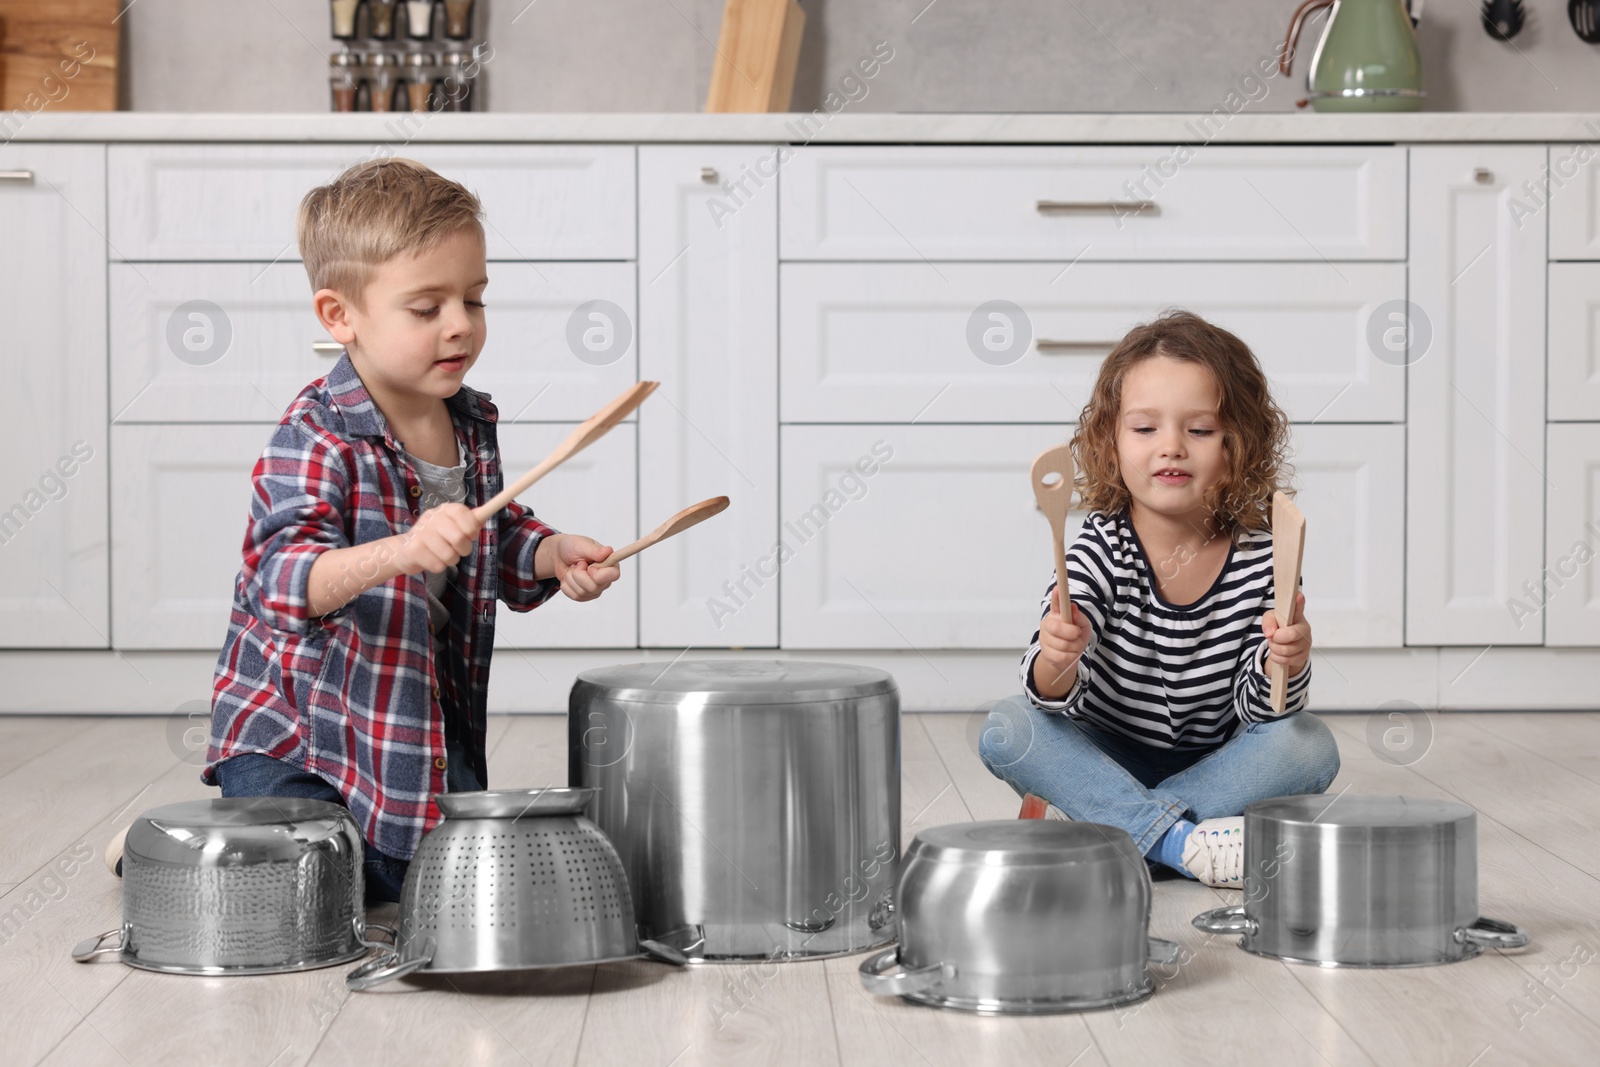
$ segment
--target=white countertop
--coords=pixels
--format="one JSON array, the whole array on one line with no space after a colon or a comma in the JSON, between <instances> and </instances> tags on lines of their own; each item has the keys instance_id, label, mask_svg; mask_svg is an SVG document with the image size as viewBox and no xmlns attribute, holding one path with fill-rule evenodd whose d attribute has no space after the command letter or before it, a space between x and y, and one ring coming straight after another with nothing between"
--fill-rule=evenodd
<instances>
[{"instance_id":1,"label":"white countertop","mask_svg":"<svg viewBox=\"0 0 1600 1067\"><path fill-rule=\"evenodd\" d=\"M752 114L648 113L453 113L422 114L74 112L44 110L36 114L12 113L9 125L0 125L0 138L18 142L184 142L537 142L692 143L697 142L1086 144L1540 142L1600 140L1600 112L1339 114L1222 112L1205 126L1206 113L813 113Z\"/></svg>"}]
</instances>

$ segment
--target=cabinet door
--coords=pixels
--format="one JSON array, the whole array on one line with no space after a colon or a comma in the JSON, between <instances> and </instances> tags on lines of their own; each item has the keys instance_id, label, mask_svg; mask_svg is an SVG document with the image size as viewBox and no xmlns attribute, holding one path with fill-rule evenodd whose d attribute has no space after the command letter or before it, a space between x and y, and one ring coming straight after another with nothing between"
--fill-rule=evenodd
<instances>
[{"instance_id":1,"label":"cabinet door","mask_svg":"<svg viewBox=\"0 0 1600 1067\"><path fill-rule=\"evenodd\" d=\"M800 649L1016 649L1019 654L1037 623L1037 605L1052 572L1050 526L1038 509L1028 482L1031 463L1040 450L1065 442L1072 430L1059 424L994 426L914 425L784 426L782 433L781 581L783 646ZM772 588L751 586L750 601L772 600ZM1075 513L1067 531L1070 541L1083 518ZM730 595L735 610L746 609Z\"/></svg>"},{"instance_id":2,"label":"cabinet door","mask_svg":"<svg viewBox=\"0 0 1600 1067\"><path fill-rule=\"evenodd\" d=\"M1579 421L1600 419L1600 263L1550 263L1549 268L1549 351L1548 418L1553 421Z\"/></svg>"},{"instance_id":3,"label":"cabinet door","mask_svg":"<svg viewBox=\"0 0 1600 1067\"><path fill-rule=\"evenodd\" d=\"M1303 585L1316 648L1400 647L1403 643L1405 491L1405 427L1396 425L1335 425L1301 424L1291 428L1296 502L1308 520L1303 565Z\"/></svg>"},{"instance_id":4,"label":"cabinet door","mask_svg":"<svg viewBox=\"0 0 1600 1067\"><path fill-rule=\"evenodd\" d=\"M1519 224L1512 202L1524 194L1524 183L1542 184L1543 146L1423 146L1411 148L1410 299L1431 326L1431 347L1408 353L1408 466L1406 580L1406 642L1412 645L1491 644L1542 644L1540 625L1518 627L1505 605L1526 578L1537 580L1543 566L1546 228ZM1412 342L1418 344L1422 334L1413 323Z\"/></svg>"},{"instance_id":5,"label":"cabinet door","mask_svg":"<svg viewBox=\"0 0 1600 1067\"><path fill-rule=\"evenodd\" d=\"M114 422L253 422L276 425L285 409L308 384L326 374L343 351L326 334L312 310L304 268L300 263L178 263L111 263L111 411ZM496 263L489 264L485 295L487 340L465 383L491 395L503 422L583 420L636 379L636 348L633 337L635 271L632 263Z\"/></svg>"},{"instance_id":6,"label":"cabinet door","mask_svg":"<svg viewBox=\"0 0 1600 1067\"><path fill-rule=\"evenodd\" d=\"M772 146L645 146L640 148L640 375L663 384L639 411L641 524L648 530L688 505L715 495L730 495L733 505L718 517L645 553L640 559L640 637L643 647L773 647L778 641L776 590L770 586L731 613L718 605L739 582L756 591L745 574L773 551L777 536L777 188L745 181L746 195L730 196L721 183L739 181L746 172L770 174L777 166Z\"/></svg>"},{"instance_id":7,"label":"cabinet door","mask_svg":"<svg viewBox=\"0 0 1600 1067\"><path fill-rule=\"evenodd\" d=\"M110 455L106 434L105 193L103 145L0 144L0 236L7 254L0 258L0 315L6 387L0 395L0 636L0 648L109 648L107 493Z\"/></svg>"},{"instance_id":8,"label":"cabinet door","mask_svg":"<svg viewBox=\"0 0 1600 1067\"><path fill-rule=\"evenodd\" d=\"M1520 627L1534 631L1541 616L1545 619L1545 645L1561 647L1600 646L1600 583L1596 574L1600 552L1600 424L1549 425L1548 430L1549 479L1546 558L1548 562L1541 583L1535 575L1520 588L1513 590L1506 606Z\"/></svg>"},{"instance_id":9,"label":"cabinet door","mask_svg":"<svg viewBox=\"0 0 1600 1067\"><path fill-rule=\"evenodd\" d=\"M186 649L220 651L226 637L233 596L249 522L252 470L271 434L270 426L247 425L118 425L112 427L112 634L115 647L125 650Z\"/></svg>"},{"instance_id":10,"label":"cabinet door","mask_svg":"<svg viewBox=\"0 0 1600 1067\"><path fill-rule=\"evenodd\" d=\"M618 549L636 539L638 526L636 507L636 427L623 423L521 494L519 501L556 530L589 536ZM496 605L496 649L636 647L638 628L638 565L642 555L622 562L622 578L596 600L578 603L559 593L528 613L514 612L502 603ZM505 479L508 484L546 457L576 427L576 423L529 425L499 425L497 434Z\"/></svg>"}]
</instances>

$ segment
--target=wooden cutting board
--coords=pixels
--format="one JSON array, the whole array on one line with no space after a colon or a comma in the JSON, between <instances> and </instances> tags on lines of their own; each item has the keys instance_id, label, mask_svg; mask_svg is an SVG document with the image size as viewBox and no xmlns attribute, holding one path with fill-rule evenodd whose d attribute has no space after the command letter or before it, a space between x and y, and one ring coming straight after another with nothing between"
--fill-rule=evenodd
<instances>
[{"instance_id":1,"label":"wooden cutting board","mask_svg":"<svg viewBox=\"0 0 1600 1067\"><path fill-rule=\"evenodd\" d=\"M783 112L789 110L805 18L797 0L726 0L705 112Z\"/></svg>"},{"instance_id":2,"label":"wooden cutting board","mask_svg":"<svg viewBox=\"0 0 1600 1067\"><path fill-rule=\"evenodd\" d=\"M78 111L116 111L121 34L127 0L0 0L0 112L36 113L45 110Z\"/></svg>"}]
</instances>

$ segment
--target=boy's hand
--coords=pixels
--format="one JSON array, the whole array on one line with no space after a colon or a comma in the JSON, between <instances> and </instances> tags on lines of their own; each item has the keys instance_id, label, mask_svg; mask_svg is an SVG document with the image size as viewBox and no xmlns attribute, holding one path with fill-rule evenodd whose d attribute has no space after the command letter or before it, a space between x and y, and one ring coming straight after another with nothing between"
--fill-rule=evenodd
<instances>
[{"instance_id":1,"label":"boy's hand","mask_svg":"<svg viewBox=\"0 0 1600 1067\"><path fill-rule=\"evenodd\" d=\"M571 600L583 602L595 599L620 576L620 567L616 565L601 567L599 563L609 557L614 549L590 538L572 534L555 534L544 537L535 553L535 578L557 577L560 581L562 590Z\"/></svg>"},{"instance_id":2,"label":"boy's hand","mask_svg":"<svg viewBox=\"0 0 1600 1067\"><path fill-rule=\"evenodd\" d=\"M470 509L460 503L446 503L422 512L409 531L397 535L396 565L404 574L415 575L422 572L441 573L471 552L481 525Z\"/></svg>"},{"instance_id":3,"label":"boy's hand","mask_svg":"<svg viewBox=\"0 0 1600 1067\"><path fill-rule=\"evenodd\" d=\"M1288 626L1279 626L1275 609L1267 611L1262 620L1263 631L1268 640L1268 660L1285 665L1289 677L1297 676L1303 669L1310 653L1312 642L1310 625L1304 614L1305 595L1297 592L1295 604L1295 622Z\"/></svg>"},{"instance_id":4,"label":"boy's hand","mask_svg":"<svg viewBox=\"0 0 1600 1067\"><path fill-rule=\"evenodd\" d=\"M1070 623L1061 613L1061 593L1058 585L1053 591L1051 611L1040 621L1040 652L1036 663L1043 666L1039 673L1048 678L1059 678L1073 670L1092 639L1092 626L1087 616L1068 599L1071 616Z\"/></svg>"}]
</instances>

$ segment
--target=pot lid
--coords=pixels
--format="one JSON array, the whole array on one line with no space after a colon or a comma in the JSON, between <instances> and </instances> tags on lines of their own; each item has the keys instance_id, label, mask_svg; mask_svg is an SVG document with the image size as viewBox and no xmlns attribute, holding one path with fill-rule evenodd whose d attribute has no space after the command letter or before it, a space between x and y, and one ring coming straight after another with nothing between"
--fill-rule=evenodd
<instances>
[{"instance_id":1,"label":"pot lid","mask_svg":"<svg viewBox=\"0 0 1600 1067\"><path fill-rule=\"evenodd\" d=\"M1395 795L1367 795L1346 793L1332 796L1321 794L1299 795L1268 799L1251 803L1244 809L1247 819L1264 819L1284 824L1398 830L1430 828L1476 818L1473 809L1456 801Z\"/></svg>"},{"instance_id":2,"label":"pot lid","mask_svg":"<svg viewBox=\"0 0 1600 1067\"><path fill-rule=\"evenodd\" d=\"M919 831L906 854L946 862L976 863L988 866L1027 866L1110 861L1139 861L1139 854L1130 836L1120 828L1086 822L1037 819L1010 819L944 825Z\"/></svg>"},{"instance_id":3,"label":"pot lid","mask_svg":"<svg viewBox=\"0 0 1600 1067\"><path fill-rule=\"evenodd\" d=\"M692 696L705 705L792 704L837 701L898 692L893 676L882 670L857 665L797 660L738 660L731 659L628 664L580 672L574 687L574 698L584 686L597 689L610 699L626 702L680 704Z\"/></svg>"},{"instance_id":4,"label":"pot lid","mask_svg":"<svg viewBox=\"0 0 1600 1067\"><path fill-rule=\"evenodd\" d=\"M545 787L532 789L490 790L435 794L434 798L445 818L520 818L581 813L595 794L596 788Z\"/></svg>"}]
</instances>

